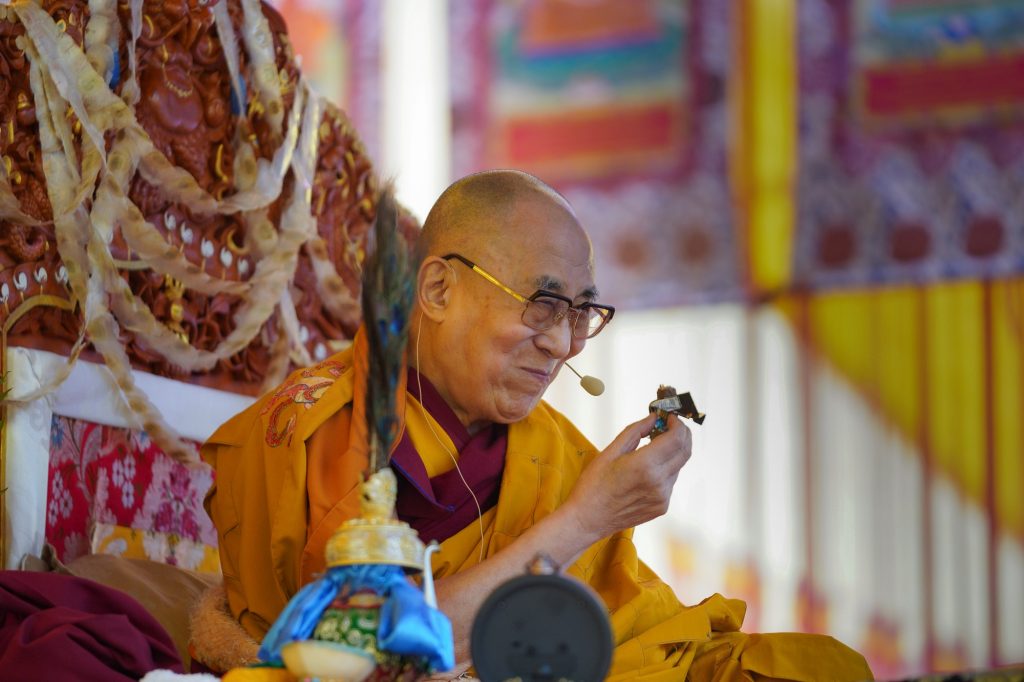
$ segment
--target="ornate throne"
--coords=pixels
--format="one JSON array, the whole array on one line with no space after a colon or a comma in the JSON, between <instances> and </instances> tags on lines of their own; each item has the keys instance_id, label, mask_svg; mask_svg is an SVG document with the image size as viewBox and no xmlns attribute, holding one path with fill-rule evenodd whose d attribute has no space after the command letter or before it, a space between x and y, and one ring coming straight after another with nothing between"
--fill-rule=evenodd
<instances>
[{"instance_id":1,"label":"ornate throne","mask_svg":"<svg viewBox=\"0 0 1024 682\"><path fill-rule=\"evenodd\" d=\"M0 7L0 357L6 390L0 462L4 564L11 568L49 541L64 561L91 551L135 552L188 567L216 570L215 535L199 505L211 474L197 462L196 443L294 367L321 360L344 346L358 325L358 277L366 232L373 219L378 185L369 158L344 113L315 94L301 76L281 16L258 0L21 0ZM417 226L405 216L400 227L411 239Z\"/></svg>"}]
</instances>

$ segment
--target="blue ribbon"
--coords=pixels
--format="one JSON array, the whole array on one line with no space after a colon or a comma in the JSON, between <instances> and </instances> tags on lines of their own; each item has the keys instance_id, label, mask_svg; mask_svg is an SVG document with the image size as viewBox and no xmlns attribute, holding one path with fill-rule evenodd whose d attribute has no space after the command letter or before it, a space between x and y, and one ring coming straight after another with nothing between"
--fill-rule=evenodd
<instances>
[{"instance_id":1,"label":"blue ribbon","mask_svg":"<svg viewBox=\"0 0 1024 682\"><path fill-rule=\"evenodd\" d=\"M310 639L323 613L345 585L353 591L369 589L383 597L377 636L377 645L382 650L405 656L425 658L433 670L449 670L455 666L451 623L443 613L427 605L421 592L410 584L401 568L393 565L371 564L331 568L319 579L307 585L292 598L264 638L258 653L259 658L266 663L282 666L281 649L290 642Z\"/></svg>"},{"instance_id":2,"label":"blue ribbon","mask_svg":"<svg viewBox=\"0 0 1024 682\"><path fill-rule=\"evenodd\" d=\"M378 632L378 645L381 649L405 655L426 658L433 670L449 670L455 666L452 629L449 619L440 611L427 605L421 592L404 580L392 586L390 597L381 608Z\"/></svg>"}]
</instances>

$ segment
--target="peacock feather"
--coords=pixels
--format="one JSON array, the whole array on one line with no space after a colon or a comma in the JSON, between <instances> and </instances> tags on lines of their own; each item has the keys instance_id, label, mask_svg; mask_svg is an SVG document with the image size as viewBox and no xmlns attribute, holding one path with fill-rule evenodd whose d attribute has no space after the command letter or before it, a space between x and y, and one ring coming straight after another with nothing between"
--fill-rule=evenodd
<instances>
[{"instance_id":1,"label":"peacock feather","mask_svg":"<svg viewBox=\"0 0 1024 682\"><path fill-rule=\"evenodd\" d=\"M393 186L389 183L381 192L378 202L375 222L367 243L368 254L362 273L362 310L368 346L368 361L366 403L366 417L370 443L369 475L388 465L388 454L397 434L398 418L396 407L396 392L404 366L404 356L416 274L412 249L398 227L398 210L394 197Z\"/></svg>"}]
</instances>

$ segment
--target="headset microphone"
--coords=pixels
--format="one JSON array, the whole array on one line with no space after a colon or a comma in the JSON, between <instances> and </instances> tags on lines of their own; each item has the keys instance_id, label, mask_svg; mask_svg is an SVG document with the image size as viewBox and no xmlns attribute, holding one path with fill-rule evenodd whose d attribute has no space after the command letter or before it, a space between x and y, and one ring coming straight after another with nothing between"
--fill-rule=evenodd
<instances>
[{"instance_id":1,"label":"headset microphone","mask_svg":"<svg viewBox=\"0 0 1024 682\"><path fill-rule=\"evenodd\" d=\"M565 366L569 368L576 376L580 378L580 384L582 388L592 396L599 396L604 392L605 388L603 382L599 379L590 375L584 376L582 375L570 365L566 361Z\"/></svg>"}]
</instances>

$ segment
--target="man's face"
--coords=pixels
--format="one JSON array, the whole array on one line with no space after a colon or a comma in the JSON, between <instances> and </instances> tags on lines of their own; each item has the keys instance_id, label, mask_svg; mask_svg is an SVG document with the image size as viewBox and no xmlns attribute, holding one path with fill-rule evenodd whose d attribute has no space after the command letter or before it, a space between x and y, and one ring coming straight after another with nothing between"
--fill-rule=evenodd
<instances>
[{"instance_id":1,"label":"man's face","mask_svg":"<svg viewBox=\"0 0 1024 682\"><path fill-rule=\"evenodd\" d=\"M453 289L449 315L439 330L441 343L436 350L441 354L443 392L460 418L469 426L486 422L509 423L522 419L535 407L565 361L582 351L587 339L573 337L567 317L543 332L533 329L522 322L523 304L458 261L450 261L458 280ZM479 253L462 253L519 295L528 297L540 288L571 298L575 306L596 297L590 242L572 216L551 202L540 201L519 207L501 232L507 236L480 249Z\"/></svg>"}]
</instances>

